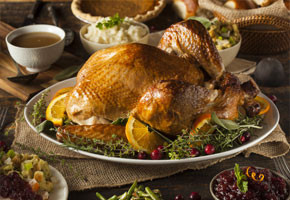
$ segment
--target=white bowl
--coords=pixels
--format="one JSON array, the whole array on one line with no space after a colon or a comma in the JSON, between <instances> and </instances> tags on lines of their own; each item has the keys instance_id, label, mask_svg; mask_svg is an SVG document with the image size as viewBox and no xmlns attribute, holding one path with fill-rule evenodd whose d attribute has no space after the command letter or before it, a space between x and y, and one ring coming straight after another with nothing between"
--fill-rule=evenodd
<instances>
[{"instance_id":1,"label":"white bowl","mask_svg":"<svg viewBox=\"0 0 290 200\"><path fill-rule=\"evenodd\" d=\"M227 66L234 60L238 53L241 45L241 38L240 41L236 44L233 46L232 47L221 50L218 50L219 53L222 59L223 63L225 67Z\"/></svg>"},{"instance_id":2,"label":"white bowl","mask_svg":"<svg viewBox=\"0 0 290 200\"><path fill-rule=\"evenodd\" d=\"M41 25L31 25L22 27L10 32L5 38L9 53L14 60L19 64L25 67L28 71L33 72L39 72L47 70L51 64L57 61L63 53L64 45L65 32L61 28L51 25L39 24ZM52 33L58 35L61 39L57 42L51 45L35 48L25 48L16 46L10 43L13 39L23 34L30 33L32 32L47 32Z\"/></svg>"},{"instance_id":3,"label":"white bowl","mask_svg":"<svg viewBox=\"0 0 290 200\"><path fill-rule=\"evenodd\" d=\"M220 174L226 171L232 170L235 168L229 168L231 169L227 169L222 171L213 177L209 185L210 192L212 196L214 199L215 200L219 200L215 194L214 193L213 186L214 182ZM288 196L286 199L289 200L290 198L290 193L289 193L290 189L290 183L289 179L286 178L286 177L279 173L270 169L271 173L275 175L276 176L280 177L284 179L287 185L288 193L289 195ZM255 168L260 169L265 169L265 168L254 166ZM243 168L247 166L242 166L239 168Z\"/></svg>"},{"instance_id":4,"label":"white bowl","mask_svg":"<svg viewBox=\"0 0 290 200\"><path fill-rule=\"evenodd\" d=\"M88 26L92 25L90 24L85 24L80 30L80 36L81 42L86 51L90 54L92 54L97 51L106 48L108 48L114 46L119 44L103 44L91 41L90 41L84 37L84 35L87 31ZM147 44L149 39L149 31L150 33L148 26L143 23L137 22L133 22L140 26L144 27L147 31L147 33L144 37L137 41L135 41L133 42Z\"/></svg>"}]
</instances>

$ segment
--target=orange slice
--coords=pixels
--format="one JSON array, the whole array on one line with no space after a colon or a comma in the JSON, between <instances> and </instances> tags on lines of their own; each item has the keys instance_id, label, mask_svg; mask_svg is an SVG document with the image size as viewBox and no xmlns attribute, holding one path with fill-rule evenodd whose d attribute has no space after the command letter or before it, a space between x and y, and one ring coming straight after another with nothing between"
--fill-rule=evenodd
<instances>
[{"instance_id":1,"label":"orange slice","mask_svg":"<svg viewBox=\"0 0 290 200\"><path fill-rule=\"evenodd\" d=\"M55 126L61 126L63 123L63 118L67 115L65 114L66 108L66 101L68 93L63 93L65 94L62 94L53 99L49 104L46 110L46 119L50 121L52 121Z\"/></svg>"},{"instance_id":2,"label":"orange slice","mask_svg":"<svg viewBox=\"0 0 290 200\"><path fill-rule=\"evenodd\" d=\"M254 100L258 102L260 104L261 108L261 110L258 115L262 115L268 112L270 108L270 104L265 98L258 96L256 96Z\"/></svg>"},{"instance_id":3,"label":"orange slice","mask_svg":"<svg viewBox=\"0 0 290 200\"><path fill-rule=\"evenodd\" d=\"M198 134L196 133L200 130L204 132L207 132L211 127L209 123L211 119L211 114L209 113L205 113L201 115L194 121L192 130L193 130L192 134Z\"/></svg>"},{"instance_id":4,"label":"orange slice","mask_svg":"<svg viewBox=\"0 0 290 200\"><path fill-rule=\"evenodd\" d=\"M74 88L72 87L65 87L67 88L63 88L59 90L54 94L53 99L65 93L71 92L70 91Z\"/></svg>"},{"instance_id":5,"label":"orange slice","mask_svg":"<svg viewBox=\"0 0 290 200\"><path fill-rule=\"evenodd\" d=\"M158 147L159 145L163 145L164 141L158 134L154 132L149 132L148 127L132 116L130 116L126 125L126 136L129 142L132 146L134 149L144 151L147 153L150 153Z\"/></svg>"}]
</instances>

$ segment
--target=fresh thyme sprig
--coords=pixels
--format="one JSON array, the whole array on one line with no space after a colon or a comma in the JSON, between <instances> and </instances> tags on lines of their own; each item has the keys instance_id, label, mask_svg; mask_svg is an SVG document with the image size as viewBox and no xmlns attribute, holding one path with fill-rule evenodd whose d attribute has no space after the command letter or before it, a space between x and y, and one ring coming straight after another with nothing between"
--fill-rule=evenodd
<instances>
[{"instance_id":1,"label":"fresh thyme sprig","mask_svg":"<svg viewBox=\"0 0 290 200\"><path fill-rule=\"evenodd\" d=\"M112 157L129 158L133 158L136 156L137 152L130 144L122 139L117 138L117 136L113 134L112 137L112 141L107 142L102 140L77 137L71 137L68 133L67 138L68 139L63 139L63 144L67 147L71 147L76 149L85 151L93 153L107 156Z\"/></svg>"},{"instance_id":2,"label":"fresh thyme sprig","mask_svg":"<svg viewBox=\"0 0 290 200\"><path fill-rule=\"evenodd\" d=\"M46 101L45 99L47 95L48 91L44 91L46 92L43 92L41 96L37 102L33 105L33 110L31 116L32 114L32 122L34 126L35 126L41 123L42 119L46 118L45 117L46 105Z\"/></svg>"},{"instance_id":3,"label":"fresh thyme sprig","mask_svg":"<svg viewBox=\"0 0 290 200\"><path fill-rule=\"evenodd\" d=\"M174 141L167 146L164 147L162 151L171 159L180 159L192 157L191 150L193 147L197 148L203 155L204 149L206 144L212 144L215 148L216 153L225 151L231 149L236 146L240 146L240 142L239 138L247 131L253 132L253 129L258 129L263 128L259 124L261 123L262 117L260 116L256 116L252 118L245 116L240 115L239 119L235 122L227 120L228 124L224 124L222 119L218 124L214 122L211 122L212 129L211 129L206 132L202 132L201 130L197 130L198 134L194 134L188 130L183 131L182 135L178 136ZM215 114L213 114L212 118L216 118ZM230 128L227 126L236 127L234 128Z\"/></svg>"},{"instance_id":4,"label":"fresh thyme sprig","mask_svg":"<svg viewBox=\"0 0 290 200\"><path fill-rule=\"evenodd\" d=\"M104 27L108 29L109 28L111 28L117 25L118 25L124 21L124 18L120 18L118 13L116 13L113 17L109 17L109 20L106 20L106 19L101 22L98 22L96 26L97 28L101 30L105 28Z\"/></svg>"}]
</instances>

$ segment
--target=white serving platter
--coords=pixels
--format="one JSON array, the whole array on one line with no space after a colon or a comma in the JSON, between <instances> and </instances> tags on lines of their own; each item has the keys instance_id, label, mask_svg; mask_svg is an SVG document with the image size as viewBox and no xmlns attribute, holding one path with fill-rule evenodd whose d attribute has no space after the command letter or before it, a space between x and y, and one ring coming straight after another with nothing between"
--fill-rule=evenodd
<instances>
[{"instance_id":1,"label":"white serving platter","mask_svg":"<svg viewBox=\"0 0 290 200\"><path fill-rule=\"evenodd\" d=\"M263 94L258 95L268 100L270 104L270 109L265 115L264 119L262 123L263 129L255 130L255 136L251 137L250 141L242 145L227 151L210 155L203 156L183 159L177 160L150 160L130 159L126 158L110 157L79 150L72 148L68 148L71 150L84 155L94 158L113 162L130 164L143 165L171 165L176 164L191 163L205 161L229 156L243 151L250 147L254 146L265 138L275 129L278 124L280 116L277 108L273 102L269 98ZM41 96L43 92L47 92L46 102L50 102L53 96L58 90L62 88L74 86L76 83L76 78L71 78L55 84L44 90L40 92L31 99L27 104L24 110L25 119L31 128L37 133L35 126L33 126L31 116L33 106L38 100ZM65 146L60 142L54 138L44 133L40 133L41 136L50 141L58 145Z\"/></svg>"}]
</instances>

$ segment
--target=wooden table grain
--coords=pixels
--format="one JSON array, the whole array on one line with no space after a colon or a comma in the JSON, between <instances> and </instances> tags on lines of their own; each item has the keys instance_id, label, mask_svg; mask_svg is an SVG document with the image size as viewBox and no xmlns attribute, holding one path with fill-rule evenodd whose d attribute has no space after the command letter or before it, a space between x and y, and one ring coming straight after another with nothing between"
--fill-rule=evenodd
<instances>
[{"instance_id":1,"label":"wooden table grain","mask_svg":"<svg viewBox=\"0 0 290 200\"><path fill-rule=\"evenodd\" d=\"M225 169L233 167L234 163L238 163L241 165L252 165L266 167L274 170L274 164L272 160L258 155L251 155L248 159L241 155L202 170L195 171L193 170L188 170L169 177L149 181L141 183L153 188L159 188L163 194L164 199L174 199L174 195L181 194L187 199L189 195L192 191L200 192L202 199L212 199L209 190L209 183L212 177L217 173ZM41 12L36 21L38 23L52 24L52 20L48 13L47 8L48 4L53 4L57 9L57 13L60 19L60 25L65 28L68 27L72 28L76 34L76 38L72 45L66 47L66 51L85 59L89 57L81 45L78 34L79 29L84 23L80 21L72 15L70 8L70 2L66 1L54 1L52 2L46 2L42 8ZM290 69L289 52L285 52L277 55L272 55L269 57L274 57L282 62L286 75L286 80L280 87L261 87L262 92L268 95L273 94L278 97L277 106L281 115L280 125L290 140ZM0 0L0 20L5 22L15 27L19 27L28 13L32 6L33 2L19 1L13 2L6 0ZM114 194L120 194L129 189L130 185L117 188L95 188L90 190L80 191L72 191L69 195L69 200L77 200L81 199L92 200L96 200L95 192L99 192L108 197ZM166 28L171 24L180 20L174 13L169 4L160 15L160 16L145 23L152 29L161 30ZM12 126L12 133L13 131L13 124L16 112L15 105L20 100L0 89L0 106L9 107L8 117L5 121L7 127ZM239 55L241 57L258 62L264 57L270 56ZM0 140L4 140L11 143L13 138L13 133L5 136L2 131L0 134ZM286 157L287 161L290 162L290 154L288 153Z\"/></svg>"}]
</instances>

